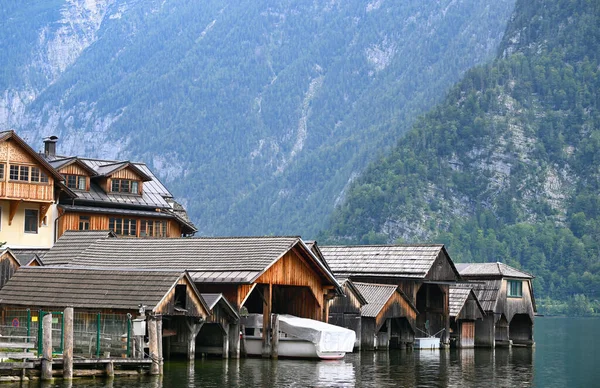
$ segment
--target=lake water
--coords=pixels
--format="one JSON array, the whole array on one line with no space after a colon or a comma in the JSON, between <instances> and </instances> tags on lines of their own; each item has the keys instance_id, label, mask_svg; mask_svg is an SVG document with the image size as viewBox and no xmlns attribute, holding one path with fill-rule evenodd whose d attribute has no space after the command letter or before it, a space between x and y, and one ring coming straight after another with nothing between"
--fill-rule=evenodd
<instances>
[{"instance_id":1,"label":"lake water","mask_svg":"<svg viewBox=\"0 0 600 388\"><path fill-rule=\"evenodd\" d=\"M166 362L164 376L159 378L130 378L118 377L113 380L77 380L72 383L72 387L150 387L154 388L173 387L389 387L587 387L600 386L600 318L535 318L535 349L521 348L487 350L483 349L469 350L367 352L360 354L348 354L343 361L273 360L253 359L228 360L212 359L197 360L193 365L186 362ZM24 384L29 387L66 387L71 385L59 381L53 384ZM20 385L7 384L0 387L8 387Z\"/></svg>"}]
</instances>

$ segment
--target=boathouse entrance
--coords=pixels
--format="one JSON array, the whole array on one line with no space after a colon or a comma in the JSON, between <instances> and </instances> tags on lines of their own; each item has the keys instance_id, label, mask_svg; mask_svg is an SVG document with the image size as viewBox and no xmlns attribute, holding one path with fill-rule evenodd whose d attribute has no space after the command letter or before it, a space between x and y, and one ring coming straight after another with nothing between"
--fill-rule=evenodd
<instances>
[{"instance_id":1,"label":"boathouse entrance","mask_svg":"<svg viewBox=\"0 0 600 388\"><path fill-rule=\"evenodd\" d=\"M513 344L529 345L533 345L533 322L528 314L515 314L510 322L509 329L509 338Z\"/></svg>"},{"instance_id":2,"label":"boathouse entrance","mask_svg":"<svg viewBox=\"0 0 600 388\"><path fill-rule=\"evenodd\" d=\"M418 313L416 318L417 330L416 335L419 337L425 335L435 335L447 338L448 333L444 333L446 326L447 319L446 308L447 294L441 289L439 285L430 283L423 283L417 292L416 305Z\"/></svg>"}]
</instances>

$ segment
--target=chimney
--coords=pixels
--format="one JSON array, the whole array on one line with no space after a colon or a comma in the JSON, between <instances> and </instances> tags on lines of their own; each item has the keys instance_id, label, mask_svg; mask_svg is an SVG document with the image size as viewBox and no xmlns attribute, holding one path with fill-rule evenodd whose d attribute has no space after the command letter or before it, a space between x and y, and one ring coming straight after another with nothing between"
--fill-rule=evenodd
<instances>
[{"instance_id":1,"label":"chimney","mask_svg":"<svg viewBox=\"0 0 600 388\"><path fill-rule=\"evenodd\" d=\"M55 156L56 154L56 143L58 139L58 137L53 135L44 139L44 152L45 156Z\"/></svg>"}]
</instances>

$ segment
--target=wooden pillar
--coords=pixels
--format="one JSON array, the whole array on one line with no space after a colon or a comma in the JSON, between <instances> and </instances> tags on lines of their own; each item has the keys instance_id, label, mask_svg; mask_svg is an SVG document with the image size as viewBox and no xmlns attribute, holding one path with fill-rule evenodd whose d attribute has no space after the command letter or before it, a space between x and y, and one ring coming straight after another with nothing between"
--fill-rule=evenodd
<instances>
[{"instance_id":1,"label":"wooden pillar","mask_svg":"<svg viewBox=\"0 0 600 388\"><path fill-rule=\"evenodd\" d=\"M228 359L229 357L229 345L230 347L229 338L229 326L231 326L227 323L224 323L222 327L223 329L223 337L222 358L224 359Z\"/></svg>"},{"instance_id":2,"label":"wooden pillar","mask_svg":"<svg viewBox=\"0 0 600 388\"><path fill-rule=\"evenodd\" d=\"M158 346L157 329L156 318L153 314L149 316L148 325L149 349L150 360L151 358L152 362L150 369L150 375L159 375L159 365Z\"/></svg>"},{"instance_id":3,"label":"wooden pillar","mask_svg":"<svg viewBox=\"0 0 600 388\"><path fill-rule=\"evenodd\" d=\"M262 349L262 357L267 358L271 357L271 340L270 335L271 321L270 323L272 308L272 284L269 284L264 287L265 292L264 293L263 318L263 323L262 340L263 344Z\"/></svg>"},{"instance_id":4,"label":"wooden pillar","mask_svg":"<svg viewBox=\"0 0 600 388\"><path fill-rule=\"evenodd\" d=\"M204 323L195 323L186 321L189 331L188 336L189 334L188 341L188 360L195 360L195 349L196 337L201 329Z\"/></svg>"},{"instance_id":5,"label":"wooden pillar","mask_svg":"<svg viewBox=\"0 0 600 388\"><path fill-rule=\"evenodd\" d=\"M163 343L163 328L162 315L159 315L156 317L157 321L157 343L158 347L159 367L159 374L163 376L164 368Z\"/></svg>"},{"instance_id":6,"label":"wooden pillar","mask_svg":"<svg viewBox=\"0 0 600 388\"><path fill-rule=\"evenodd\" d=\"M450 322L449 299L449 286L447 285L442 286L444 297L444 303L443 316L445 324L445 328L443 337L443 344L449 347L450 341Z\"/></svg>"},{"instance_id":7,"label":"wooden pillar","mask_svg":"<svg viewBox=\"0 0 600 388\"><path fill-rule=\"evenodd\" d=\"M63 378L68 380L73 378L73 321L74 311L72 307L67 307L64 311L64 338L63 361Z\"/></svg>"},{"instance_id":8,"label":"wooden pillar","mask_svg":"<svg viewBox=\"0 0 600 388\"><path fill-rule=\"evenodd\" d=\"M236 359L240 358L240 326L239 322L234 324L229 323L229 357Z\"/></svg>"},{"instance_id":9,"label":"wooden pillar","mask_svg":"<svg viewBox=\"0 0 600 388\"><path fill-rule=\"evenodd\" d=\"M247 356L247 349L246 338L245 325L240 325L241 338L240 339L240 352L242 357L246 358Z\"/></svg>"},{"instance_id":10,"label":"wooden pillar","mask_svg":"<svg viewBox=\"0 0 600 388\"><path fill-rule=\"evenodd\" d=\"M393 319L389 318L387 320L386 318L387 332L387 338L386 349L388 349L389 351L391 341L392 333L392 320Z\"/></svg>"},{"instance_id":11,"label":"wooden pillar","mask_svg":"<svg viewBox=\"0 0 600 388\"><path fill-rule=\"evenodd\" d=\"M43 338L42 342L43 346L41 366L41 380L44 381L52 380L52 314L49 313L43 317L42 326L43 334Z\"/></svg>"},{"instance_id":12,"label":"wooden pillar","mask_svg":"<svg viewBox=\"0 0 600 388\"><path fill-rule=\"evenodd\" d=\"M272 342L271 357L277 360L278 356L279 336L279 318L277 314L273 314L272 317Z\"/></svg>"},{"instance_id":13,"label":"wooden pillar","mask_svg":"<svg viewBox=\"0 0 600 388\"><path fill-rule=\"evenodd\" d=\"M105 372L107 377L114 377L114 362L112 361L110 361L106 363L105 368Z\"/></svg>"}]
</instances>

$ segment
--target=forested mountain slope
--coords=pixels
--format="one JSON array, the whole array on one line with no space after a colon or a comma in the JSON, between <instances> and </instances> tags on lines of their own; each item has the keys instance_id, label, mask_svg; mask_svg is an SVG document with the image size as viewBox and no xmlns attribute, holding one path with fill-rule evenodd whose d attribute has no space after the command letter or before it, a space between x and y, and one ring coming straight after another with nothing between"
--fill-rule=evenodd
<instances>
[{"instance_id":1,"label":"forested mountain slope","mask_svg":"<svg viewBox=\"0 0 600 388\"><path fill-rule=\"evenodd\" d=\"M200 2L172 0L3 0L0 10L0 128L14 128L35 147L45 135L59 135L58 152L111 158L143 160L152 166L178 198L182 198L201 234L316 234L349 183L377 155L398 139L417 115L434 104L465 70L494 56L515 0L479 1L474 0L406 1L207 0Z\"/></svg>"},{"instance_id":2,"label":"forested mountain slope","mask_svg":"<svg viewBox=\"0 0 600 388\"><path fill-rule=\"evenodd\" d=\"M519 0L504 37L497 59L487 65L471 69L438 106L417 121L411 131L401 140L391 154L373 163L351 188L346 202L337 209L330 228L320 238L338 242L365 243L403 241L436 241L446 243L452 257L458 261L501 261L524 269L536 275L537 296L567 299L578 293L589 299L600 298L600 2L580 0Z\"/></svg>"}]
</instances>

